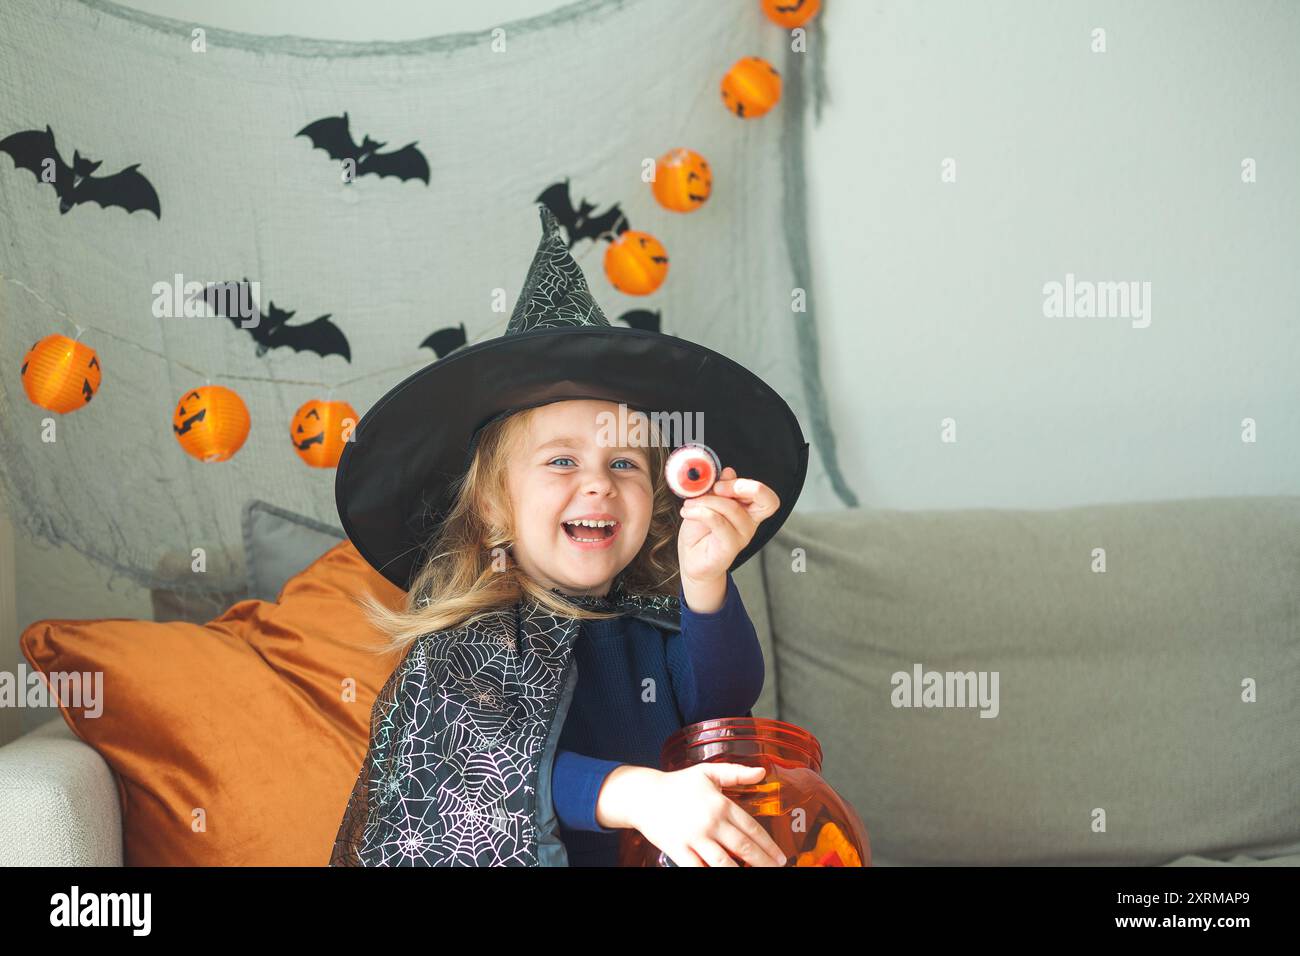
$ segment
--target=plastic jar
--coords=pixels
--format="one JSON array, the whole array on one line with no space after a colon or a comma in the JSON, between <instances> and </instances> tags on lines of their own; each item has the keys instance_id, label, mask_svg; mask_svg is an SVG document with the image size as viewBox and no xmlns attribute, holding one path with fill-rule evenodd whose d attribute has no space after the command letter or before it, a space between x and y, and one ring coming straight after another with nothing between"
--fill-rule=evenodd
<instances>
[{"instance_id":1,"label":"plastic jar","mask_svg":"<svg viewBox=\"0 0 1300 956\"><path fill-rule=\"evenodd\" d=\"M836 793L820 775L822 755L820 744L813 735L793 724L765 718L735 717L708 720L685 726L666 740L661 753L661 769L670 773L700 762L724 762L766 767L766 776L756 784L723 788L723 793L755 817L787 856L787 866L870 866L870 849L867 831L853 808ZM620 838L619 865L635 867L674 866L670 859L634 829L626 829Z\"/></svg>"}]
</instances>

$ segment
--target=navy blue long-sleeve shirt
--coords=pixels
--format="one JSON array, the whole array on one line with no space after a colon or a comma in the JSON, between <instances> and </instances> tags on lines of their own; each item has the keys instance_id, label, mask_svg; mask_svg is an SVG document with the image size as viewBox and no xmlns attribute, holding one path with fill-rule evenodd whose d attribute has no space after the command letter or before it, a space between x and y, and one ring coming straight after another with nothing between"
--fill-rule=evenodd
<instances>
[{"instance_id":1,"label":"navy blue long-sleeve shirt","mask_svg":"<svg viewBox=\"0 0 1300 956\"><path fill-rule=\"evenodd\" d=\"M627 763L659 769L662 746L669 735L692 723L711 718L751 715L764 681L764 663L757 635L729 572L725 599L718 612L703 615L690 610L680 589L681 632L670 634L644 621L625 616L609 621L583 621L573 653L579 680L560 735L552 778L552 793L562 839L572 866L615 866L620 830L599 826L595 808L603 782L612 769Z\"/></svg>"}]
</instances>

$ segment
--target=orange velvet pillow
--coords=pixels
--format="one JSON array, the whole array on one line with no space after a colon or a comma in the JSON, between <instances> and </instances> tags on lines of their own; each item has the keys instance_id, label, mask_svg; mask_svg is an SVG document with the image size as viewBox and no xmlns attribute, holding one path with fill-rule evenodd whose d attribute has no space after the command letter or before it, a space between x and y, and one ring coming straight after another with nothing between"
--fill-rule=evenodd
<instances>
[{"instance_id":1,"label":"orange velvet pillow","mask_svg":"<svg viewBox=\"0 0 1300 956\"><path fill-rule=\"evenodd\" d=\"M126 865L324 866L368 744L369 717L374 698L398 662L399 653L374 654L379 639L354 598L365 590L395 608L404 594L374 571L345 539L285 585L277 603L243 600L206 625L121 619L39 621L25 630L20 643L29 664L43 672L102 672L100 710L64 705L60 708L73 731L102 755L115 773L123 808ZM355 680L355 700L346 700L347 679Z\"/></svg>"}]
</instances>

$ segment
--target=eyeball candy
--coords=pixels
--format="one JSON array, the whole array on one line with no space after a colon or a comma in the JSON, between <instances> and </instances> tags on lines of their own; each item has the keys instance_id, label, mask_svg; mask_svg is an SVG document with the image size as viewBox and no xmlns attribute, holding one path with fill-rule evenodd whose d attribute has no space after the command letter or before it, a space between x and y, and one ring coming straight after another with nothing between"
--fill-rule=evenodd
<instances>
[{"instance_id":1,"label":"eyeball candy","mask_svg":"<svg viewBox=\"0 0 1300 956\"><path fill-rule=\"evenodd\" d=\"M687 443L673 451L666 462L665 476L670 489L680 498L693 498L707 493L718 479L721 472L720 460L714 451L707 446L699 443Z\"/></svg>"}]
</instances>

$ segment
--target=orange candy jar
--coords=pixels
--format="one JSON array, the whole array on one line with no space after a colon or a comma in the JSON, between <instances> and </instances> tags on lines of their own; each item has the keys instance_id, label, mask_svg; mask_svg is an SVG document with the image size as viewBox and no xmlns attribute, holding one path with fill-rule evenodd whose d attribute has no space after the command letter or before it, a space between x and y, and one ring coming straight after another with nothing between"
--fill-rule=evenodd
<instances>
[{"instance_id":1,"label":"orange candy jar","mask_svg":"<svg viewBox=\"0 0 1300 956\"><path fill-rule=\"evenodd\" d=\"M866 830L853 808L836 793L820 775L822 752L816 737L796 725L773 719L741 717L714 719L688 725L669 737L662 748L662 770L670 773L700 762L734 763L767 768L766 776L756 784L724 788L723 793L755 817L787 856L787 866L870 866L870 848ZM620 839L619 866L652 867L675 865L635 829L626 829Z\"/></svg>"}]
</instances>

